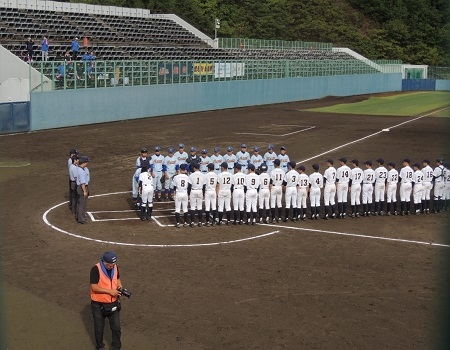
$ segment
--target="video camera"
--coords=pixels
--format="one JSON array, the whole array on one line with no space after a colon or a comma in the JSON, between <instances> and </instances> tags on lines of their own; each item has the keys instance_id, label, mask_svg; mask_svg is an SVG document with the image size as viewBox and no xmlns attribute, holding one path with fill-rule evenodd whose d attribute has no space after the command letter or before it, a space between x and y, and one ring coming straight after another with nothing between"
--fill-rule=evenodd
<instances>
[{"instance_id":1,"label":"video camera","mask_svg":"<svg viewBox=\"0 0 450 350\"><path fill-rule=\"evenodd\" d=\"M126 297L129 298L131 297L131 292L126 289L122 287L118 287L118 290L121 295Z\"/></svg>"}]
</instances>

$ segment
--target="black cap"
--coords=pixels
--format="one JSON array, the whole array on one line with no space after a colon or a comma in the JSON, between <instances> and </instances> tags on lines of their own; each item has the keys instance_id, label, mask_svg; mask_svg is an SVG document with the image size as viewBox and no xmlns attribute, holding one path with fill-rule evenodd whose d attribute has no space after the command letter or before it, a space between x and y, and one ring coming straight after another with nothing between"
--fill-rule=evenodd
<instances>
[{"instance_id":1,"label":"black cap","mask_svg":"<svg viewBox=\"0 0 450 350\"><path fill-rule=\"evenodd\" d=\"M227 169L228 168L228 164L226 162L222 162L221 165L221 167Z\"/></svg>"},{"instance_id":2,"label":"black cap","mask_svg":"<svg viewBox=\"0 0 450 350\"><path fill-rule=\"evenodd\" d=\"M388 163L388 166L392 166L390 167L395 168L396 164L396 163L392 161Z\"/></svg>"},{"instance_id":3,"label":"black cap","mask_svg":"<svg viewBox=\"0 0 450 350\"><path fill-rule=\"evenodd\" d=\"M354 159L350 162L358 166L359 164L359 160L358 159Z\"/></svg>"},{"instance_id":4,"label":"black cap","mask_svg":"<svg viewBox=\"0 0 450 350\"><path fill-rule=\"evenodd\" d=\"M79 159L79 164L81 164L89 162L90 160L88 156L81 156Z\"/></svg>"},{"instance_id":5,"label":"black cap","mask_svg":"<svg viewBox=\"0 0 450 350\"><path fill-rule=\"evenodd\" d=\"M409 158L405 158L404 160L403 158L403 162L405 162L409 164L410 164L410 159Z\"/></svg>"},{"instance_id":6,"label":"black cap","mask_svg":"<svg viewBox=\"0 0 450 350\"><path fill-rule=\"evenodd\" d=\"M286 147L285 146L281 146L280 150L286 150Z\"/></svg>"},{"instance_id":7,"label":"black cap","mask_svg":"<svg viewBox=\"0 0 450 350\"><path fill-rule=\"evenodd\" d=\"M363 163L368 165L371 166L372 166L372 161L371 160L367 160Z\"/></svg>"},{"instance_id":8,"label":"black cap","mask_svg":"<svg viewBox=\"0 0 450 350\"><path fill-rule=\"evenodd\" d=\"M301 165L296 169L298 170L305 171L305 169L306 171L305 166Z\"/></svg>"},{"instance_id":9,"label":"black cap","mask_svg":"<svg viewBox=\"0 0 450 350\"><path fill-rule=\"evenodd\" d=\"M186 169L186 164L181 164L180 166L180 170L181 170L185 171Z\"/></svg>"},{"instance_id":10,"label":"black cap","mask_svg":"<svg viewBox=\"0 0 450 350\"><path fill-rule=\"evenodd\" d=\"M248 166L248 170L250 170L255 171L255 167L254 164L249 164Z\"/></svg>"},{"instance_id":11,"label":"black cap","mask_svg":"<svg viewBox=\"0 0 450 350\"><path fill-rule=\"evenodd\" d=\"M312 165L312 167L315 171L319 170L319 164L316 163Z\"/></svg>"},{"instance_id":12,"label":"black cap","mask_svg":"<svg viewBox=\"0 0 450 350\"><path fill-rule=\"evenodd\" d=\"M419 163L415 163L414 162L413 167L420 168L420 164Z\"/></svg>"},{"instance_id":13,"label":"black cap","mask_svg":"<svg viewBox=\"0 0 450 350\"><path fill-rule=\"evenodd\" d=\"M209 163L207 166L208 170L214 170L214 164L213 163Z\"/></svg>"},{"instance_id":14,"label":"black cap","mask_svg":"<svg viewBox=\"0 0 450 350\"><path fill-rule=\"evenodd\" d=\"M279 166L281 162L280 161L279 159L275 159L274 161L274 165Z\"/></svg>"},{"instance_id":15,"label":"black cap","mask_svg":"<svg viewBox=\"0 0 450 350\"><path fill-rule=\"evenodd\" d=\"M384 159L383 158L379 158L375 161L378 163L382 165L384 164Z\"/></svg>"},{"instance_id":16,"label":"black cap","mask_svg":"<svg viewBox=\"0 0 450 350\"><path fill-rule=\"evenodd\" d=\"M71 149L70 152L70 154L77 154L78 153L76 149Z\"/></svg>"},{"instance_id":17,"label":"black cap","mask_svg":"<svg viewBox=\"0 0 450 350\"><path fill-rule=\"evenodd\" d=\"M347 163L347 158L346 157L342 157L338 160L344 163Z\"/></svg>"},{"instance_id":18,"label":"black cap","mask_svg":"<svg viewBox=\"0 0 450 350\"><path fill-rule=\"evenodd\" d=\"M144 167L141 168L141 173L144 173L148 171L148 168L144 166Z\"/></svg>"},{"instance_id":19,"label":"black cap","mask_svg":"<svg viewBox=\"0 0 450 350\"><path fill-rule=\"evenodd\" d=\"M421 162L425 163L430 164L430 160L429 159L425 159Z\"/></svg>"},{"instance_id":20,"label":"black cap","mask_svg":"<svg viewBox=\"0 0 450 350\"><path fill-rule=\"evenodd\" d=\"M327 159L327 161L325 162L332 164L332 166L334 162L333 159Z\"/></svg>"},{"instance_id":21,"label":"black cap","mask_svg":"<svg viewBox=\"0 0 450 350\"><path fill-rule=\"evenodd\" d=\"M288 163L291 168L294 169L295 169L296 165L296 162L295 161L291 161Z\"/></svg>"},{"instance_id":22,"label":"black cap","mask_svg":"<svg viewBox=\"0 0 450 350\"><path fill-rule=\"evenodd\" d=\"M195 169L199 169L200 167L199 163L195 162L192 164L192 167Z\"/></svg>"},{"instance_id":23,"label":"black cap","mask_svg":"<svg viewBox=\"0 0 450 350\"><path fill-rule=\"evenodd\" d=\"M117 261L117 257L116 253L109 251L104 253L101 259L105 262L110 264L118 262Z\"/></svg>"},{"instance_id":24,"label":"black cap","mask_svg":"<svg viewBox=\"0 0 450 350\"><path fill-rule=\"evenodd\" d=\"M237 163L234 165L235 170L236 169L241 170L242 167L241 164Z\"/></svg>"},{"instance_id":25,"label":"black cap","mask_svg":"<svg viewBox=\"0 0 450 350\"><path fill-rule=\"evenodd\" d=\"M143 147L142 149L141 147L141 153L147 153L148 152L147 148Z\"/></svg>"},{"instance_id":26,"label":"black cap","mask_svg":"<svg viewBox=\"0 0 450 350\"><path fill-rule=\"evenodd\" d=\"M444 163L444 159L440 158L439 158L435 160L437 161L435 162L442 164Z\"/></svg>"},{"instance_id":27,"label":"black cap","mask_svg":"<svg viewBox=\"0 0 450 350\"><path fill-rule=\"evenodd\" d=\"M76 154L75 154L71 157L72 161L73 163L74 161L79 159L80 157Z\"/></svg>"}]
</instances>

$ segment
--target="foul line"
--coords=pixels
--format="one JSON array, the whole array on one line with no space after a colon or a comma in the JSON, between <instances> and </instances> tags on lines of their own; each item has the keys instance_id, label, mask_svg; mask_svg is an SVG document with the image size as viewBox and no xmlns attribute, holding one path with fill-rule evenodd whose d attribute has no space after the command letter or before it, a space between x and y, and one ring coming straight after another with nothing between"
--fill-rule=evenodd
<instances>
[{"instance_id":1,"label":"foul line","mask_svg":"<svg viewBox=\"0 0 450 350\"><path fill-rule=\"evenodd\" d=\"M282 137L287 136L298 133L313 129L316 127L314 126L310 126L292 125L276 125L279 126L288 126L303 127L306 129L303 129L296 131L280 135L278 134L271 134L253 133L236 133L234 134L245 135L256 135L263 136ZM276 124L271 124L274 125Z\"/></svg>"},{"instance_id":2,"label":"foul line","mask_svg":"<svg viewBox=\"0 0 450 350\"><path fill-rule=\"evenodd\" d=\"M429 242L421 241L411 240L396 238L383 237L375 236L360 234L347 233L343 232L331 231L298 227L288 226L283 226L283 228L297 230L324 233L336 235L364 238L382 240L414 244L433 246L443 247L450 248L450 245L438 243ZM261 224L261 225L273 227L281 227L276 225L270 224Z\"/></svg>"},{"instance_id":3,"label":"foul line","mask_svg":"<svg viewBox=\"0 0 450 350\"><path fill-rule=\"evenodd\" d=\"M374 133L358 139L344 144L324 152L296 163L297 164L303 163L316 158L332 152L339 149L366 139L377 135L383 132L384 132L384 130L380 130L380 131ZM448 108L443 108L415 118L406 121L395 125L388 128L386 129L391 129L420 119L441 111L446 109Z\"/></svg>"}]
</instances>

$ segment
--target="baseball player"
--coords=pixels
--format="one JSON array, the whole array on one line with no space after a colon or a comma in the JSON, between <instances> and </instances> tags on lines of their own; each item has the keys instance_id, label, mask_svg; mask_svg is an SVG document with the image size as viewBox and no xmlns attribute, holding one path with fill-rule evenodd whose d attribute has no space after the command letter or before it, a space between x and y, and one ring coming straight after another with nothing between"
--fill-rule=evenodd
<instances>
[{"instance_id":1,"label":"baseball player","mask_svg":"<svg viewBox=\"0 0 450 350\"><path fill-rule=\"evenodd\" d=\"M234 219L233 224L238 224L236 223L242 224L244 219L244 215L245 207L244 209L245 197L245 190L244 192L245 185L245 181L246 175L242 173L241 168L242 168L241 164L237 163L235 165L235 173L233 176L232 197L233 201Z\"/></svg>"},{"instance_id":2,"label":"baseball player","mask_svg":"<svg viewBox=\"0 0 450 350\"><path fill-rule=\"evenodd\" d=\"M260 148L256 146L255 145L253 154L250 159L250 164L253 164L255 167L255 169L259 169L259 168L264 161L262 156L259 154Z\"/></svg>"},{"instance_id":3,"label":"baseball player","mask_svg":"<svg viewBox=\"0 0 450 350\"><path fill-rule=\"evenodd\" d=\"M180 164L179 170L179 174L175 175L174 180L174 185L175 207L175 218L176 222L175 227L180 227L180 212L182 208L184 215L184 227L188 227L188 196L189 178L186 172L187 165L183 163L184 164Z\"/></svg>"},{"instance_id":4,"label":"baseball player","mask_svg":"<svg viewBox=\"0 0 450 350\"><path fill-rule=\"evenodd\" d=\"M152 174L154 182L154 188L156 192L155 199L159 202L161 202L161 196L162 186L161 179L163 175L163 170L164 156L162 156L160 152L161 150L160 146L156 146L154 155L151 157L150 162L150 167Z\"/></svg>"},{"instance_id":5,"label":"baseball player","mask_svg":"<svg viewBox=\"0 0 450 350\"><path fill-rule=\"evenodd\" d=\"M267 172L267 165L263 163L259 168L259 183L260 185L258 194L259 209L259 213L260 223L263 223L263 219L265 213L265 220L264 223L269 223L270 217L270 196L271 180L270 176ZM264 214L264 210L265 208L265 212Z\"/></svg>"},{"instance_id":6,"label":"baseball player","mask_svg":"<svg viewBox=\"0 0 450 350\"><path fill-rule=\"evenodd\" d=\"M176 158L177 162L177 171L179 170L179 166L182 164L186 164L186 161L188 157L188 155L185 151L185 145L182 143L181 143L178 145L179 149L176 153L175 151L174 157Z\"/></svg>"},{"instance_id":7,"label":"baseball player","mask_svg":"<svg viewBox=\"0 0 450 350\"><path fill-rule=\"evenodd\" d=\"M274 162L276 158L277 160L277 155L274 151L274 147L271 143L270 145L269 143L267 152L264 155L264 163L266 164L268 169L267 172L270 176L272 170L274 169Z\"/></svg>"},{"instance_id":8,"label":"baseball player","mask_svg":"<svg viewBox=\"0 0 450 350\"><path fill-rule=\"evenodd\" d=\"M281 220L282 208L282 184L284 179L285 173L280 167L280 163L281 163L279 159L274 159L274 168L270 174L271 180L270 203L272 218L272 223L278 222ZM278 208L278 214L277 219L275 214L276 212L276 208Z\"/></svg>"},{"instance_id":9,"label":"baseball player","mask_svg":"<svg viewBox=\"0 0 450 350\"><path fill-rule=\"evenodd\" d=\"M193 172L193 164L198 163L196 164L200 164L201 162L200 156L197 155L197 151L196 147L191 147L190 150L190 154L186 160L186 164L188 165L187 169L186 169L188 173Z\"/></svg>"},{"instance_id":10,"label":"baseball player","mask_svg":"<svg viewBox=\"0 0 450 350\"><path fill-rule=\"evenodd\" d=\"M410 159L406 158L403 161L403 167L400 171L399 178L399 182L401 183L400 188L401 211L401 215L409 215L410 207L410 202L412 186L411 182L413 178L413 171L409 165L410 163Z\"/></svg>"},{"instance_id":11,"label":"baseball player","mask_svg":"<svg viewBox=\"0 0 450 350\"><path fill-rule=\"evenodd\" d=\"M132 191L133 201L136 209L138 209L140 205L140 197L138 197L138 185L139 177L141 173L141 168L143 167L147 167L145 168L150 169L150 163L151 157L148 156L148 151L146 147L142 147L141 150L141 155L137 158L135 163L136 169L132 179Z\"/></svg>"},{"instance_id":12,"label":"baseball player","mask_svg":"<svg viewBox=\"0 0 450 350\"><path fill-rule=\"evenodd\" d=\"M220 148L218 147L214 147L214 154L210 156L211 162L212 163L214 164L214 172L217 174L221 173L220 172L220 166L223 161L223 157L220 153Z\"/></svg>"},{"instance_id":13,"label":"baseball player","mask_svg":"<svg viewBox=\"0 0 450 350\"><path fill-rule=\"evenodd\" d=\"M423 186L423 190L422 203L423 213L429 213L430 209L430 203L432 186L433 176L433 170L430 165L430 160L425 158L422 162L423 168L422 167L422 172L424 176Z\"/></svg>"},{"instance_id":14,"label":"baseball player","mask_svg":"<svg viewBox=\"0 0 450 350\"><path fill-rule=\"evenodd\" d=\"M145 219L150 220L151 218L153 207L153 202L154 186L153 179L152 175L148 172L148 168L144 167L140 168L141 172L139 176L138 187L138 191L141 198L141 207L140 205L141 213L141 220L144 221Z\"/></svg>"},{"instance_id":15,"label":"baseball player","mask_svg":"<svg viewBox=\"0 0 450 350\"><path fill-rule=\"evenodd\" d=\"M141 150L141 156L139 156L136 160L136 168L140 168L145 167L148 169L150 169L150 161L151 157L148 157L148 151L146 147L142 147Z\"/></svg>"},{"instance_id":16,"label":"baseball player","mask_svg":"<svg viewBox=\"0 0 450 350\"><path fill-rule=\"evenodd\" d=\"M420 214L422 210L421 206L423 193L423 180L424 176L422 171L420 169L420 164L416 162L413 166L414 173L413 174L412 183L413 191L413 195L415 214L418 215Z\"/></svg>"},{"instance_id":17,"label":"baseball player","mask_svg":"<svg viewBox=\"0 0 450 350\"><path fill-rule=\"evenodd\" d=\"M223 157L223 162L226 162L227 164L227 170L230 174L234 174L234 166L237 161L237 158L235 154L233 154L233 148L230 146L228 146L227 149L227 155L226 153Z\"/></svg>"},{"instance_id":18,"label":"baseball player","mask_svg":"<svg viewBox=\"0 0 450 350\"><path fill-rule=\"evenodd\" d=\"M372 161L367 159L364 163L366 169L363 172L364 176L363 181L362 194L363 212L363 216L369 216L371 212L371 208L373 199L373 194L375 179L375 172L372 168Z\"/></svg>"},{"instance_id":19,"label":"baseball player","mask_svg":"<svg viewBox=\"0 0 450 350\"><path fill-rule=\"evenodd\" d=\"M218 176L215 172L215 167L214 163L209 163L208 168L209 172L205 176L205 195L204 193L205 201L205 211L206 221L205 225L209 227L210 225L210 213L212 210L212 225L215 226L216 219L217 213L216 206L217 208L217 190Z\"/></svg>"},{"instance_id":20,"label":"baseball player","mask_svg":"<svg viewBox=\"0 0 450 350\"><path fill-rule=\"evenodd\" d=\"M288 168L288 164L290 160L288 155L286 153L286 147L284 146L283 145L280 149L280 153L277 158L278 159L280 160L280 167L285 173L289 170Z\"/></svg>"},{"instance_id":21,"label":"baseball player","mask_svg":"<svg viewBox=\"0 0 450 350\"><path fill-rule=\"evenodd\" d=\"M173 189L174 185L173 180L174 175L177 173L179 165L177 165L177 159L174 154L174 148L169 146L168 151L168 155L164 157L163 168L163 172L164 172L163 176L165 177L164 188L165 196L166 200L174 201L173 194Z\"/></svg>"},{"instance_id":22,"label":"baseball player","mask_svg":"<svg viewBox=\"0 0 450 350\"><path fill-rule=\"evenodd\" d=\"M336 186L336 170L333 165L333 159L328 159L326 162L328 167L325 171L323 176L325 184L324 195L325 219L328 220L329 216L329 209L331 205L331 217L333 220L336 216L335 204Z\"/></svg>"},{"instance_id":23,"label":"baseball player","mask_svg":"<svg viewBox=\"0 0 450 350\"><path fill-rule=\"evenodd\" d=\"M225 161L221 165L221 172L218 176L218 182L216 191L218 195L218 207L219 225L223 225L223 212L225 208L227 220L226 224L229 225L231 218L231 188L233 184L233 176L228 171L228 165Z\"/></svg>"},{"instance_id":24,"label":"baseball player","mask_svg":"<svg viewBox=\"0 0 450 350\"><path fill-rule=\"evenodd\" d=\"M248 173L245 178L246 203L247 213L247 224L250 225L250 222L253 226L256 222L257 216L257 204L259 184L259 176L255 172L255 166L252 164L248 164Z\"/></svg>"},{"instance_id":25,"label":"baseball player","mask_svg":"<svg viewBox=\"0 0 450 350\"><path fill-rule=\"evenodd\" d=\"M248 152L247 151L247 146L246 144L242 144L241 146L241 150L236 153L237 163L241 164L241 171L245 174L247 174L247 168L250 162L250 156Z\"/></svg>"},{"instance_id":26,"label":"baseball player","mask_svg":"<svg viewBox=\"0 0 450 350\"><path fill-rule=\"evenodd\" d=\"M351 169L351 173L349 182L351 202L351 210L352 212L351 217L356 218L354 217L359 217L359 208L361 196L361 184L364 178L364 174L362 169L358 166L359 164L359 160L354 158L351 162L353 169Z\"/></svg>"},{"instance_id":27,"label":"baseball player","mask_svg":"<svg viewBox=\"0 0 450 350\"><path fill-rule=\"evenodd\" d=\"M443 163L443 159L436 159L436 166L433 172L434 191L434 195L433 212L436 213L440 213L442 210L444 202L443 197L445 185L444 168Z\"/></svg>"},{"instance_id":28,"label":"baseball player","mask_svg":"<svg viewBox=\"0 0 450 350\"><path fill-rule=\"evenodd\" d=\"M297 220L303 219L301 220L306 220L307 202L308 193L309 187L309 178L305 172L305 166L301 165L297 168L299 174L298 178L297 201Z\"/></svg>"},{"instance_id":29,"label":"baseball player","mask_svg":"<svg viewBox=\"0 0 450 350\"><path fill-rule=\"evenodd\" d=\"M203 174L199 170L200 166L197 162L192 164L193 172L189 176L189 183L188 194L190 194L190 211L191 221L190 226L193 227L195 220L195 212L197 209L198 217L198 227L202 227L202 222L203 188L205 183L205 179Z\"/></svg>"},{"instance_id":30,"label":"baseball player","mask_svg":"<svg viewBox=\"0 0 450 350\"><path fill-rule=\"evenodd\" d=\"M282 185L285 193L285 217L284 221L287 222L289 219L290 209L292 206L293 212L292 221L295 222L297 218L297 190L299 174L295 169L296 163L293 161L289 161L288 165L290 169L285 175Z\"/></svg>"},{"instance_id":31,"label":"baseball player","mask_svg":"<svg viewBox=\"0 0 450 350\"><path fill-rule=\"evenodd\" d=\"M450 167L448 163L445 163L444 165L443 163L444 169L443 173L444 177L444 192L443 196L444 200L443 199L444 206L441 210L445 211L449 210L450 206Z\"/></svg>"},{"instance_id":32,"label":"baseball player","mask_svg":"<svg viewBox=\"0 0 450 350\"><path fill-rule=\"evenodd\" d=\"M200 160L200 171L202 174L206 174L208 171L208 164L211 163L211 158L206 154L208 153L207 149L202 149Z\"/></svg>"},{"instance_id":33,"label":"baseball player","mask_svg":"<svg viewBox=\"0 0 450 350\"><path fill-rule=\"evenodd\" d=\"M341 165L336 171L336 189L338 204L339 218L346 219L346 211L347 207L348 197L349 182L351 174L351 169L347 165L347 160L344 156L339 159Z\"/></svg>"},{"instance_id":34,"label":"baseball player","mask_svg":"<svg viewBox=\"0 0 450 350\"><path fill-rule=\"evenodd\" d=\"M375 170L375 185L374 190L375 204L375 208L374 215L383 215L384 199L386 188L387 170L384 166L384 159L379 157L376 161L378 166Z\"/></svg>"},{"instance_id":35,"label":"baseball player","mask_svg":"<svg viewBox=\"0 0 450 350\"><path fill-rule=\"evenodd\" d=\"M396 204L397 198L398 175L399 177L398 172L395 168L396 166L395 162L390 161L388 164L387 187L386 189L387 199L387 215L391 215L391 204L392 202L393 210L393 214L397 216Z\"/></svg>"},{"instance_id":36,"label":"baseball player","mask_svg":"<svg viewBox=\"0 0 450 350\"><path fill-rule=\"evenodd\" d=\"M319 164L313 164L312 167L314 171L309 177L310 194L311 216L310 220L318 219L320 218L319 213L320 215L320 204L321 190L323 187L323 176L319 172Z\"/></svg>"}]
</instances>

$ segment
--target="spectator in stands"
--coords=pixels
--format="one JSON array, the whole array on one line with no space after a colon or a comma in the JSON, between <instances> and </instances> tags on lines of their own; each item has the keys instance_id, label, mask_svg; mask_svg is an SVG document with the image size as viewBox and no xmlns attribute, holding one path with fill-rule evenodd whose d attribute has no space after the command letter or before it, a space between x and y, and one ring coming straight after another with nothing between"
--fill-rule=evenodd
<instances>
[{"instance_id":1,"label":"spectator in stands","mask_svg":"<svg viewBox=\"0 0 450 350\"><path fill-rule=\"evenodd\" d=\"M74 61L77 60L79 48L78 37L75 37L71 44L72 56L72 58Z\"/></svg>"},{"instance_id":2,"label":"spectator in stands","mask_svg":"<svg viewBox=\"0 0 450 350\"><path fill-rule=\"evenodd\" d=\"M67 65L68 64L72 62L72 58L68 49L65 53L63 58Z\"/></svg>"},{"instance_id":3,"label":"spectator in stands","mask_svg":"<svg viewBox=\"0 0 450 350\"><path fill-rule=\"evenodd\" d=\"M82 56L82 60L84 61L88 61L90 60L90 56L88 52L89 51L85 51L85 52Z\"/></svg>"},{"instance_id":4,"label":"spectator in stands","mask_svg":"<svg viewBox=\"0 0 450 350\"><path fill-rule=\"evenodd\" d=\"M28 37L28 38L25 44L28 57L27 63L28 61L28 63L32 61L33 57L34 49L33 50L34 44L34 43L31 38L32 37Z\"/></svg>"},{"instance_id":5,"label":"spectator in stands","mask_svg":"<svg viewBox=\"0 0 450 350\"><path fill-rule=\"evenodd\" d=\"M65 75L65 69L64 62L60 62L57 68L58 72L56 76L57 79L59 80L63 80Z\"/></svg>"},{"instance_id":6,"label":"spectator in stands","mask_svg":"<svg viewBox=\"0 0 450 350\"><path fill-rule=\"evenodd\" d=\"M42 40L41 45L42 61L48 61L48 57L49 43L48 38L44 35Z\"/></svg>"}]
</instances>

